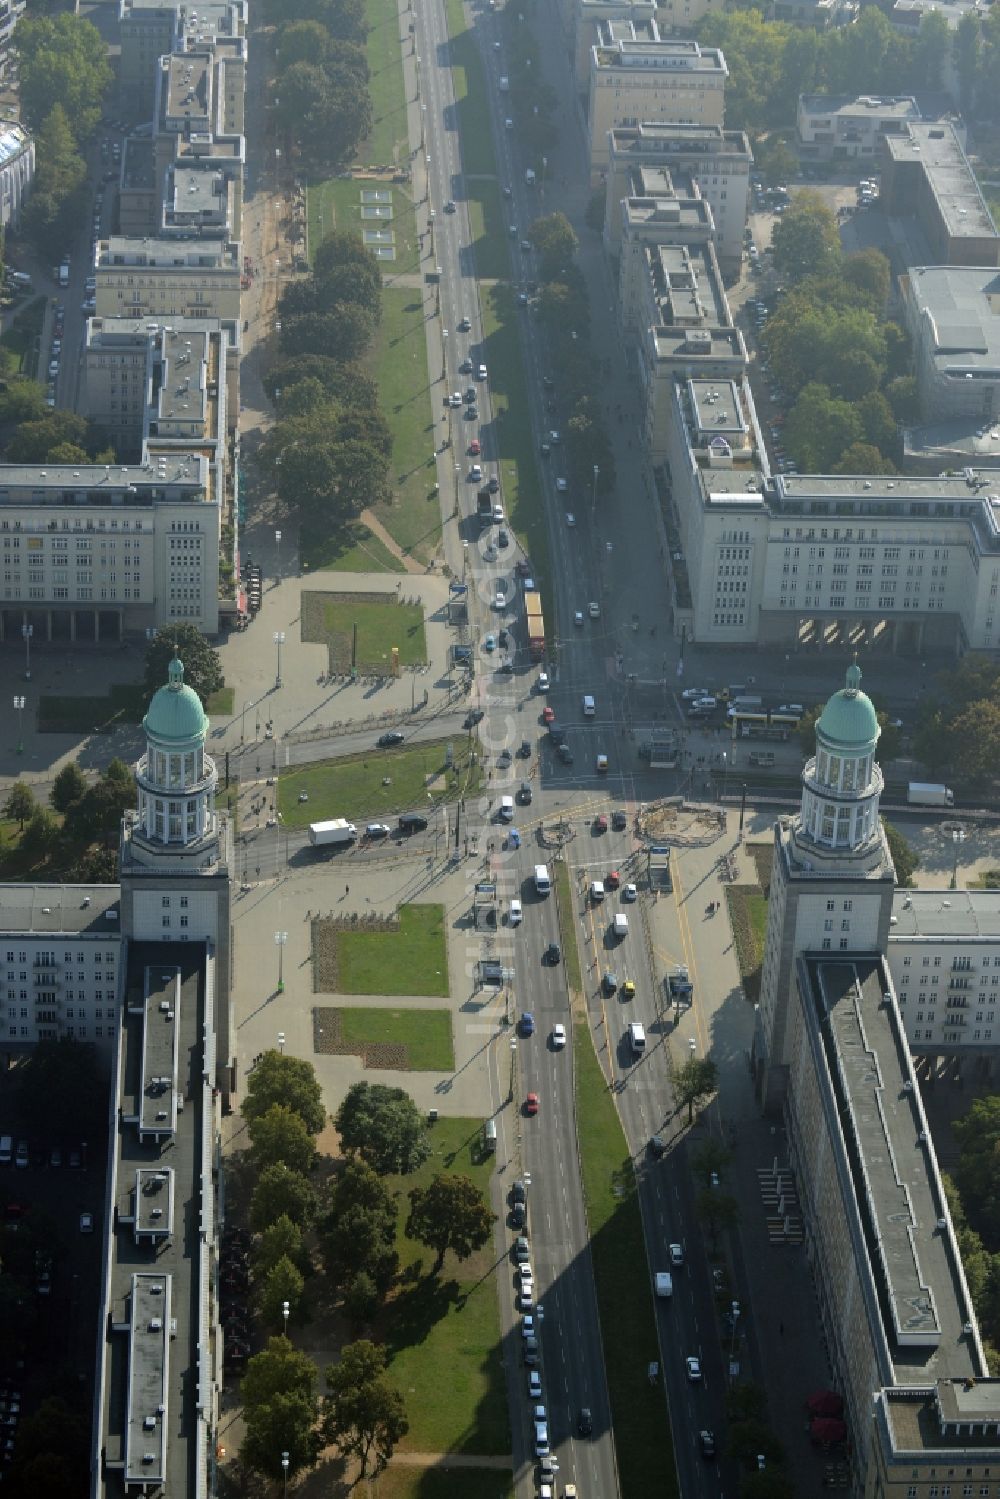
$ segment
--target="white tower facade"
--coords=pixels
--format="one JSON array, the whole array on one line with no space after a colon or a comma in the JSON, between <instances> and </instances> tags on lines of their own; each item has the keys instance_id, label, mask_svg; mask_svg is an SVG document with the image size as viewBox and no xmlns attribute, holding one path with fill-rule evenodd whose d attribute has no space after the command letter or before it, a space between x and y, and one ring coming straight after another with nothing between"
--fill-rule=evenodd
<instances>
[{"instance_id":1,"label":"white tower facade","mask_svg":"<svg viewBox=\"0 0 1000 1499\"><path fill-rule=\"evenodd\" d=\"M767 1111L780 1108L785 1093L790 1006L796 1002L796 962L804 954L885 952L888 939L895 873L879 814L883 777L875 756L880 730L874 706L861 688L861 672L856 663L848 669L845 687L831 697L816 725L816 752L803 769L800 814L777 822L754 1058L760 1100Z\"/></svg>"},{"instance_id":2,"label":"white tower facade","mask_svg":"<svg viewBox=\"0 0 1000 1499\"><path fill-rule=\"evenodd\" d=\"M231 834L228 819L216 812L217 767L205 748L209 722L197 694L185 684L183 664L176 658L170 662L167 684L155 693L143 723L147 748L136 768L137 808L124 822L121 849L122 937L133 942L199 942L205 944L210 971L217 1043L217 1083L227 1100L231 1094L234 1035L232 1020L231 977Z\"/></svg>"}]
</instances>

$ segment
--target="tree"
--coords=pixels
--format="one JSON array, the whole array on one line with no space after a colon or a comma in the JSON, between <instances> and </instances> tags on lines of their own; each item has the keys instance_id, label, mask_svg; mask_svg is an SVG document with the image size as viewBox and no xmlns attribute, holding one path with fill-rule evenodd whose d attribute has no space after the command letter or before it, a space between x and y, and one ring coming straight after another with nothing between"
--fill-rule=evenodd
<instances>
[{"instance_id":1,"label":"tree","mask_svg":"<svg viewBox=\"0 0 1000 1499\"><path fill-rule=\"evenodd\" d=\"M919 28L915 41L913 62L917 86L925 90L938 91L943 88L943 69L951 48L951 38L947 19L939 12L930 10L921 13Z\"/></svg>"},{"instance_id":2,"label":"tree","mask_svg":"<svg viewBox=\"0 0 1000 1499\"><path fill-rule=\"evenodd\" d=\"M919 857L906 839L892 823L883 818L883 825L896 874L896 885L901 888L912 887L914 883L913 876L920 863Z\"/></svg>"},{"instance_id":3,"label":"tree","mask_svg":"<svg viewBox=\"0 0 1000 1499\"><path fill-rule=\"evenodd\" d=\"M798 159L794 151L780 135L773 133L756 142L754 146L754 165L761 174L767 184L773 187L786 183L798 174Z\"/></svg>"},{"instance_id":4,"label":"tree","mask_svg":"<svg viewBox=\"0 0 1000 1499\"><path fill-rule=\"evenodd\" d=\"M398 1259L395 1247L397 1222L396 1202L378 1174L361 1159L349 1159L333 1182L328 1198L328 1208L320 1224L320 1241L327 1272L337 1285L344 1286L361 1270L369 1272L380 1294L387 1290L396 1272Z\"/></svg>"},{"instance_id":5,"label":"tree","mask_svg":"<svg viewBox=\"0 0 1000 1499\"><path fill-rule=\"evenodd\" d=\"M78 143L87 140L93 134L100 116L102 98L110 85L112 77L103 38L91 23L70 12L51 17L26 17L18 24L17 39L20 73L20 94L23 116L32 129L37 129L57 100L65 111Z\"/></svg>"},{"instance_id":6,"label":"tree","mask_svg":"<svg viewBox=\"0 0 1000 1499\"><path fill-rule=\"evenodd\" d=\"M281 1259L287 1259L302 1272L308 1267L308 1253L305 1246L301 1227L286 1214L281 1214L262 1231L254 1253L255 1266L258 1274L266 1275Z\"/></svg>"},{"instance_id":7,"label":"tree","mask_svg":"<svg viewBox=\"0 0 1000 1499\"><path fill-rule=\"evenodd\" d=\"M82 797L68 808L65 817L65 828L71 837L81 840L89 840L117 835L124 812L134 804L135 786L132 771L120 761L112 763L96 782L87 787Z\"/></svg>"},{"instance_id":8,"label":"tree","mask_svg":"<svg viewBox=\"0 0 1000 1499\"><path fill-rule=\"evenodd\" d=\"M885 394L897 423L903 424L912 423L918 420L920 413L917 381L914 375L902 375L890 380L885 387Z\"/></svg>"},{"instance_id":9,"label":"tree","mask_svg":"<svg viewBox=\"0 0 1000 1499\"><path fill-rule=\"evenodd\" d=\"M803 756L810 757L815 753L816 745L815 728L824 708L825 704L817 704L807 710L800 718L797 733Z\"/></svg>"},{"instance_id":10,"label":"tree","mask_svg":"<svg viewBox=\"0 0 1000 1499\"><path fill-rule=\"evenodd\" d=\"M897 472L895 465L872 443L863 441L854 441L844 450L840 457L830 468L831 473L850 475L892 474Z\"/></svg>"},{"instance_id":11,"label":"tree","mask_svg":"<svg viewBox=\"0 0 1000 1499\"><path fill-rule=\"evenodd\" d=\"M536 219L528 229L527 235L540 258L541 277L545 280L554 279L561 269L573 259L579 244L577 236L570 222L562 212L555 212Z\"/></svg>"},{"instance_id":12,"label":"tree","mask_svg":"<svg viewBox=\"0 0 1000 1499\"><path fill-rule=\"evenodd\" d=\"M693 1119L694 1107L709 1097L716 1091L718 1084L718 1075L715 1063L709 1058L690 1057L677 1071L674 1078L674 1091L678 1108L687 1105L689 1112L689 1124Z\"/></svg>"},{"instance_id":13,"label":"tree","mask_svg":"<svg viewBox=\"0 0 1000 1499\"><path fill-rule=\"evenodd\" d=\"M435 1176L426 1188L414 1188L409 1192L410 1208L405 1230L407 1236L435 1250L437 1256L432 1273L440 1273L446 1253L449 1249L460 1260L464 1260L488 1241L496 1216L489 1207L480 1188L469 1177L443 1173Z\"/></svg>"},{"instance_id":14,"label":"tree","mask_svg":"<svg viewBox=\"0 0 1000 1499\"><path fill-rule=\"evenodd\" d=\"M21 851L35 859L42 859L52 850L59 836L59 827L52 813L44 807L37 806L21 833Z\"/></svg>"},{"instance_id":15,"label":"tree","mask_svg":"<svg viewBox=\"0 0 1000 1499\"><path fill-rule=\"evenodd\" d=\"M828 473L850 445L862 441L863 432L860 414L853 404L833 397L827 387L813 382L803 389L789 415L785 425L785 440L802 472Z\"/></svg>"},{"instance_id":16,"label":"tree","mask_svg":"<svg viewBox=\"0 0 1000 1499\"><path fill-rule=\"evenodd\" d=\"M11 1491L27 1495L31 1493L73 1495L80 1494L79 1476L88 1470L90 1429L87 1415L59 1395L50 1395L30 1414L24 1417L18 1426L15 1464L8 1477L17 1480ZM49 1486L54 1477L57 1486Z\"/></svg>"},{"instance_id":17,"label":"tree","mask_svg":"<svg viewBox=\"0 0 1000 1499\"><path fill-rule=\"evenodd\" d=\"M891 268L887 257L878 249L870 247L843 258L841 270L844 280L864 295L866 304L870 311L877 314L881 313L886 305L891 287Z\"/></svg>"},{"instance_id":18,"label":"tree","mask_svg":"<svg viewBox=\"0 0 1000 1499\"><path fill-rule=\"evenodd\" d=\"M85 451L87 425L84 419L73 412L65 410L49 410L43 417L26 423L18 429L7 445L5 455L7 462L16 463L36 464L46 462L53 449L69 443L74 449Z\"/></svg>"},{"instance_id":19,"label":"tree","mask_svg":"<svg viewBox=\"0 0 1000 1499\"><path fill-rule=\"evenodd\" d=\"M280 1163L261 1171L252 1195L250 1216L252 1227L260 1233L284 1214L307 1228L314 1221L316 1209L315 1192L306 1178Z\"/></svg>"},{"instance_id":20,"label":"tree","mask_svg":"<svg viewBox=\"0 0 1000 1499\"><path fill-rule=\"evenodd\" d=\"M270 1479L281 1480L285 1475L292 1476L316 1463L320 1449L320 1439L316 1424L318 1406L316 1398L278 1392L267 1402L244 1412L245 1433L240 1452L241 1459L250 1468ZM288 1470L282 1466L287 1453Z\"/></svg>"},{"instance_id":21,"label":"tree","mask_svg":"<svg viewBox=\"0 0 1000 1499\"><path fill-rule=\"evenodd\" d=\"M168 681L169 663L176 653L184 665L184 683L196 692L204 705L209 697L225 685L219 652L211 646L195 626L185 623L177 623L161 627L147 648L144 671L144 685L150 697Z\"/></svg>"},{"instance_id":22,"label":"tree","mask_svg":"<svg viewBox=\"0 0 1000 1499\"><path fill-rule=\"evenodd\" d=\"M42 386L36 381L20 376L15 376L7 380L6 387L0 394L0 424L21 423L39 419L45 415L47 410Z\"/></svg>"},{"instance_id":23,"label":"tree","mask_svg":"<svg viewBox=\"0 0 1000 1499\"><path fill-rule=\"evenodd\" d=\"M67 114L62 104L56 103L39 126L36 137L36 157L38 165L32 192L24 213L24 231L40 250L50 255L58 255L82 225L88 199L86 162L79 152Z\"/></svg>"},{"instance_id":24,"label":"tree","mask_svg":"<svg viewBox=\"0 0 1000 1499\"><path fill-rule=\"evenodd\" d=\"M360 1459L362 1479L368 1475L370 1462L374 1459L373 1472L378 1473L386 1466L396 1444L409 1428L403 1397L385 1376L386 1355L384 1349L365 1339L344 1346L339 1364L329 1366L326 1371L327 1395L324 1404L322 1427L324 1439L347 1455Z\"/></svg>"},{"instance_id":25,"label":"tree","mask_svg":"<svg viewBox=\"0 0 1000 1499\"><path fill-rule=\"evenodd\" d=\"M762 1453L769 1464L780 1465L784 1460L785 1455L783 1445L763 1420L744 1420L734 1424L728 1435L727 1446L729 1454L745 1468L757 1471L757 1456Z\"/></svg>"},{"instance_id":26,"label":"tree","mask_svg":"<svg viewBox=\"0 0 1000 1499\"><path fill-rule=\"evenodd\" d=\"M292 21L280 29L276 48L276 65L279 75L296 62L310 62L322 66L329 56L333 40L327 28L317 20Z\"/></svg>"},{"instance_id":27,"label":"tree","mask_svg":"<svg viewBox=\"0 0 1000 1499\"><path fill-rule=\"evenodd\" d=\"M270 1403L277 1394L284 1393L307 1399L313 1396L319 1371L314 1362L305 1354L295 1349L287 1337L274 1335L269 1338L265 1348L249 1360L240 1384L240 1400L245 1411Z\"/></svg>"},{"instance_id":28,"label":"tree","mask_svg":"<svg viewBox=\"0 0 1000 1499\"><path fill-rule=\"evenodd\" d=\"M971 109L975 96L980 61L981 41L979 15L973 9L962 12L955 35L953 46L954 59L963 110L967 112Z\"/></svg>"},{"instance_id":29,"label":"tree","mask_svg":"<svg viewBox=\"0 0 1000 1499\"><path fill-rule=\"evenodd\" d=\"M360 1082L351 1086L334 1120L344 1151L349 1154L357 1153L381 1174L406 1174L415 1170L426 1160L430 1152L430 1141L424 1116L404 1089Z\"/></svg>"},{"instance_id":30,"label":"tree","mask_svg":"<svg viewBox=\"0 0 1000 1499\"><path fill-rule=\"evenodd\" d=\"M282 1256L267 1273L259 1301L260 1315L266 1326L278 1328L284 1323L284 1307L287 1302L290 1318L298 1322L302 1318L305 1281L301 1272L288 1256Z\"/></svg>"},{"instance_id":31,"label":"tree","mask_svg":"<svg viewBox=\"0 0 1000 1499\"><path fill-rule=\"evenodd\" d=\"M691 1163L692 1171L708 1180L713 1172L721 1175L732 1158L732 1150L719 1139L710 1138L703 1141L691 1154Z\"/></svg>"},{"instance_id":32,"label":"tree","mask_svg":"<svg viewBox=\"0 0 1000 1499\"><path fill-rule=\"evenodd\" d=\"M325 309L343 302L357 302L367 309L376 323L381 320L381 301L382 275L380 265L373 254L354 233L334 230L324 236L314 254L312 279L318 306Z\"/></svg>"},{"instance_id":33,"label":"tree","mask_svg":"<svg viewBox=\"0 0 1000 1499\"><path fill-rule=\"evenodd\" d=\"M364 1270L359 1270L352 1278L345 1291L343 1299L343 1305L345 1313L355 1327L359 1327L371 1321L377 1311L380 1299L378 1287L370 1274Z\"/></svg>"},{"instance_id":34,"label":"tree","mask_svg":"<svg viewBox=\"0 0 1000 1499\"><path fill-rule=\"evenodd\" d=\"M794 1483L785 1471L768 1467L763 1470L755 1470L741 1476L739 1491L741 1499L795 1499L796 1491Z\"/></svg>"},{"instance_id":35,"label":"tree","mask_svg":"<svg viewBox=\"0 0 1000 1499\"><path fill-rule=\"evenodd\" d=\"M775 271L796 281L810 275L836 269L840 261L840 242L836 219L821 197L813 191L803 191L796 196L772 232L773 260Z\"/></svg>"},{"instance_id":36,"label":"tree","mask_svg":"<svg viewBox=\"0 0 1000 1499\"><path fill-rule=\"evenodd\" d=\"M761 1420L766 1416L767 1402L765 1394L760 1385L752 1382L740 1382L730 1386L726 1393L725 1400L726 1416L730 1423Z\"/></svg>"},{"instance_id":37,"label":"tree","mask_svg":"<svg viewBox=\"0 0 1000 1499\"><path fill-rule=\"evenodd\" d=\"M358 304L348 302L335 304L322 312L300 314L282 320L280 343L282 353L288 356L316 354L328 355L339 361L354 361L364 356L372 340L375 324L369 310Z\"/></svg>"},{"instance_id":38,"label":"tree","mask_svg":"<svg viewBox=\"0 0 1000 1499\"><path fill-rule=\"evenodd\" d=\"M91 846L84 850L67 871L67 879L80 884L108 884L118 882L118 849L102 846Z\"/></svg>"},{"instance_id":39,"label":"tree","mask_svg":"<svg viewBox=\"0 0 1000 1499\"><path fill-rule=\"evenodd\" d=\"M306 354L280 360L271 365L264 379L265 388L270 398L277 404L283 416L285 395L292 392L301 381L314 380L320 383L329 399L335 401L343 408L356 406L373 412L378 406L378 389L371 377L359 365L342 363L322 354ZM28 382L34 391L39 389L34 382Z\"/></svg>"},{"instance_id":40,"label":"tree","mask_svg":"<svg viewBox=\"0 0 1000 1499\"><path fill-rule=\"evenodd\" d=\"M35 812L37 805L34 794L28 784L22 781L16 781L11 789L4 804L4 816L10 820L17 820L22 832L25 823Z\"/></svg>"},{"instance_id":41,"label":"tree","mask_svg":"<svg viewBox=\"0 0 1000 1499\"><path fill-rule=\"evenodd\" d=\"M316 1151L312 1136L302 1118L290 1108L280 1104L272 1104L265 1112L254 1117L249 1123L248 1130L250 1138L252 1159L256 1170L261 1172L274 1165L283 1164L295 1173L305 1176L314 1168L316 1160Z\"/></svg>"},{"instance_id":42,"label":"tree","mask_svg":"<svg viewBox=\"0 0 1000 1499\"><path fill-rule=\"evenodd\" d=\"M283 1054L274 1048L263 1053L251 1074L242 1111L244 1119L249 1123L268 1111L275 1104L281 1104L298 1115L311 1135L318 1135L325 1127L327 1116L320 1085L313 1066L308 1060Z\"/></svg>"},{"instance_id":43,"label":"tree","mask_svg":"<svg viewBox=\"0 0 1000 1499\"><path fill-rule=\"evenodd\" d=\"M739 1221L739 1209L735 1198L717 1188L708 1187L701 1192L696 1201L696 1210L698 1218L708 1231L714 1248L720 1231L733 1229Z\"/></svg>"},{"instance_id":44,"label":"tree","mask_svg":"<svg viewBox=\"0 0 1000 1499\"><path fill-rule=\"evenodd\" d=\"M52 789L48 794L48 798L56 812L65 812L87 792L87 778L74 760L68 760L52 782Z\"/></svg>"}]
</instances>

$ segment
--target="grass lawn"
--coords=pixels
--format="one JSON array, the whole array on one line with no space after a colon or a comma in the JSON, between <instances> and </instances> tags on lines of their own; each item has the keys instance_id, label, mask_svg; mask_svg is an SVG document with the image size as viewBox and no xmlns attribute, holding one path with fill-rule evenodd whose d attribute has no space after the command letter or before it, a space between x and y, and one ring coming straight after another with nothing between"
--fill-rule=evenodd
<instances>
[{"instance_id":1,"label":"grass lawn","mask_svg":"<svg viewBox=\"0 0 1000 1499\"><path fill-rule=\"evenodd\" d=\"M362 1051L367 1044L405 1045L408 1052L408 1066L413 1070L451 1071L454 1067L454 1054L451 1013L447 1010L413 1010L350 1007L338 1009L341 1027L341 1041ZM426 907L404 908L424 912Z\"/></svg>"},{"instance_id":2,"label":"grass lawn","mask_svg":"<svg viewBox=\"0 0 1000 1499\"><path fill-rule=\"evenodd\" d=\"M393 436L392 471L394 498L392 504L378 507L377 516L401 548L423 561L429 561L441 544L441 501L434 488L437 481L435 453L436 441L434 401L439 401L444 389L428 384L424 308L421 292L389 287L382 291L383 317L369 359L370 372L378 384L381 408Z\"/></svg>"},{"instance_id":3,"label":"grass lawn","mask_svg":"<svg viewBox=\"0 0 1000 1499\"><path fill-rule=\"evenodd\" d=\"M659 1361L654 1306L633 1165L619 1118L596 1056L586 1024L574 1024L574 1057L576 1092L576 1123L617 1458L623 1494L655 1494L670 1499L677 1494L668 1415L661 1386L650 1387L645 1372L650 1361ZM631 1266L628 1295L622 1295L622 1266Z\"/></svg>"},{"instance_id":4,"label":"grass lawn","mask_svg":"<svg viewBox=\"0 0 1000 1499\"><path fill-rule=\"evenodd\" d=\"M564 860L554 864L556 899L557 897L562 955L570 990L582 995L583 987L574 916L574 895L569 868Z\"/></svg>"},{"instance_id":5,"label":"grass lawn","mask_svg":"<svg viewBox=\"0 0 1000 1499\"><path fill-rule=\"evenodd\" d=\"M403 1284L388 1306L384 1334L390 1353L389 1371L405 1397L410 1428L400 1450L503 1455L511 1451L504 1376L500 1353L500 1327L492 1238L484 1250L462 1263L447 1255L439 1277L428 1276L435 1253L404 1236L410 1188L427 1185L434 1176L451 1170L472 1178L487 1195L495 1158L479 1159L477 1149L482 1120L466 1118L439 1119L432 1129L432 1155L420 1170L406 1177L391 1179L386 1184L400 1194L400 1230L398 1240ZM462 1493L477 1497L494 1492L486 1483L494 1475L465 1473ZM429 1490L429 1494L451 1495L453 1489ZM505 1260L500 1273L508 1273Z\"/></svg>"},{"instance_id":6,"label":"grass lawn","mask_svg":"<svg viewBox=\"0 0 1000 1499\"><path fill-rule=\"evenodd\" d=\"M762 961L767 922L767 900L759 890L749 886L729 886L726 895L729 915L744 994L748 1002L756 1003L759 993Z\"/></svg>"},{"instance_id":7,"label":"grass lawn","mask_svg":"<svg viewBox=\"0 0 1000 1499\"><path fill-rule=\"evenodd\" d=\"M123 723L140 723L149 705L149 695L143 684L117 684L104 696L42 696L38 702L38 732L74 733L109 732ZM206 710L210 717L231 716L234 710L234 688L224 687L207 699Z\"/></svg>"},{"instance_id":8,"label":"grass lawn","mask_svg":"<svg viewBox=\"0 0 1000 1499\"><path fill-rule=\"evenodd\" d=\"M322 762L285 770L279 779L278 802L286 827L303 828L314 822L345 815L356 821L388 816L402 810L429 810L428 793L436 804L476 792L483 783L481 759L472 760L467 739L430 741ZM454 760L451 772L446 769L446 744L454 744ZM298 802L299 790L308 792L309 802ZM440 822L431 821L429 832L433 835ZM383 786L383 778L389 778L391 784Z\"/></svg>"},{"instance_id":9,"label":"grass lawn","mask_svg":"<svg viewBox=\"0 0 1000 1499\"><path fill-rule=\"evenodd\" d=\"M300 533L300 552L303 568L311 571L330 570L359 573L399 573L405 571L404 566L364 524L359 521L334 534L314 535L303 529Z\"/></svg>"},{"instance_id":10,"label":"grass lawn","mask_svg":"<svg viewBox=\"0 0 1000 1499\"><path fill-rule=\"evenodd\" d=\"M499 186L495 180L483 177L469 181L467 189L469 218L477 278L481 281L488 280L509 279L511 274L510 245Z\"/></svg>"},{"instance_id":11,"label":"grass lawn","mask_svg":"<svg viewBox=\"0 0 1000 1499\"><path fill-rule=\"evenodd\" d=\"M514 1488L512 1475L490 1469L457 1469L408 1467L395 1464L378 1476L366 1491L370 1499L469 1499L474 1492L475 1499L513 1499Z\"/></svg>"},{"instance_id":12,"label":"grass lawn","mask_svg":"<svg viewBox=\"0 0 1000 1499\"><path fill-rule=\"evenodd\" d=\"M358 150L359 160L367 164L384 165L405 163L408 156L406 104L400 41L405 29L400 20L395 0L367 0L365 11L368 28L366 51L370 73L369 86L372 102L373 132Z\"/></svg>"},{"instance_id":13,"label":"grass lawn","mask_svg":"<svg viewBox=\"0 0 1000 1499\"><path fill-rule=\"evenodd\" d=\"M489 369L494 421L494 438L500 457L501 480L507 515L532 561L533 575L544 587L548 574L548 544L542 508L543 504L529 413L527 389L517 320L525 315L519 312L512 287L505 284L487 288L482 298L485 353L484 357ZM557 634L556 621L548 619L548 631L553 637ZM546 596L542 608L551 612L553 600Z\"/></svg>"},{"instance_id":14,"label":"grass lawn","mask_svg":"<svg viewBox=\"0 0 1000 1499\"><path fill-rule=\"evenodd\" d=\"M46 302L45 296L36 296L26 303L14 317L10 327L0 338L0 342L17 356L19 363L18 372L28 377L38 377L38 352L37 345L43 324Z\"/></svg>"},{"instance_id":15,"label":"grass lawn","mask_svg":"<svg viewBox=\"0 0 1000 1499\"><path fill-rule=\"evenodd\" d=\"M438 903L402 905L399 911L399 930L395 932L362 929L336 932L338 969L341 991L350 994L411 995L447 997L449 990L444 908Z\"/></svg>"},{"instance_id":16,"label":"grass lawn","mask_svg":"<svg viewBox=\"0 0 1000 1499\"><path fill-rule=\"evenodd\" d=\"M314 254L323 237L334 229L355 232L360 238L365 228L392 228L395 238L396 260L381 262L382 274L390 284L394 274L417 271L419 262L415 210L410 193L399 186L372 180L330 178L310 186L308 197L308 227L310 256ZM362 194L377 188L391 193L393 216L391 220L381 221L362 217Z\"/></svg>"},{"instance_id":17,"label":"grass lawn","mask_svg":"<svg viewBox=\"0 0 1000 1499\"><path fill-rule=\"evenodd\" d=\"M467 27L462 0L446 0L446 13L450 42L449 53L457 119L460 137L462 165L465 175L496 177L496 164L490 127L489 111L483 106L487 93L482 63L473 32Z\"/></svg>"},{"instance_id":18,"label":"grass lawn","mask_svg":"<svg viewBox=\"0 0 1000 1499\"><path fill-rule=\"evenodd\" d=\"M398 602L395 594L384 603L344 597L337 593L311 593L303 600L302 619L303 639L328 644L335 670L348 670L351 664L353 627L358 626L357 666L363 670L388 670L391 665L391 651L397 647L401 666L420 665L426 663L426 645L422 605Z\"/></svg>"}]
</instances>

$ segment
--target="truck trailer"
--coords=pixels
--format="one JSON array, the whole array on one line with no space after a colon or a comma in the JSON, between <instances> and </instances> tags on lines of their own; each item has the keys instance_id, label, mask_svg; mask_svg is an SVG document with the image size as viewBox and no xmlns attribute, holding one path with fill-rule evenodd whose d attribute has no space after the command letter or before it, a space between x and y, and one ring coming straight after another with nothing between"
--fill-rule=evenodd
<instances>
[{"instance_id":1,"label":"truck trailer","mask_svg":"<svg viewBox=\"0 0 1000 1499\"><path fill-rule=\"evenodd\" d=\"M954 794L951 789L941 783L926 783L912 782L908 784L907 802L912 805L935 807L951 807L954 803Z\"/></svg>"},{"instance_id":2,"label":"truck trailer","mask_svg":"<svg viewBox=\"0 0 1000 1499\"><path fill-rule=\"evenodd\" d=\"M543 660L545 653L545 629L539 592L526 589L524 593L525 611L530 659L535 662Z\"/></svg>"},{"instance_id":3,"label":"truck trailer","mask_svg":"<svg viewBox=\"0 0 1000 1499\"><path fill-rule=\"evenodd\" d=\"M345 819L340 818L327 821L314 823L309 826L309 841L313 847L345 845L355 842L357 836L357 827Z\"/></svg>"}]
</instances>

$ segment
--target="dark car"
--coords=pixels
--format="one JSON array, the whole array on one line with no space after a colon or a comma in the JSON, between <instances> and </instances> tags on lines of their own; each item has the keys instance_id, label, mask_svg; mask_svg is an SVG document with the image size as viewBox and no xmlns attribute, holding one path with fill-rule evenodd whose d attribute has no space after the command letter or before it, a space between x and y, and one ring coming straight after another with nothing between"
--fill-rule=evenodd
<instances>
[{"instance_id":1,"label":"dark car","mask_svg":"<svg viewBox=\"0 0 1000 1499\"><path fill-rule=\"evenodd\" d=\"M650 1138L649 1145L650 1153L657 1159L661 1158L666 1152L666 1142L663 1136L659 1134L655 1134Z\"/></svg>"},{"instance_id":2,"label":"dark car","mask_svg":"<svg viewBox=\"0 0 1000 1499\"><path fill-rule=\"evenodd\" d=\"M377 743L377 747L389 747L398 745L404 742L405 735L399 731L388 731L379 736Z\"/></svg>"},{"instance_id":3,"label":"dark car","mask_svg":"<svg viewBox=\"0 0 1000 1499\"><path fill-rule=\"evenodd\" d=\"M561 960L561 951L558 943L552 942L547 946L544 956L544 961L548 964L552 966L558 965Z\"/></svg>"},{"instance_id":4,"label":"dark car","mask_svg":"<svg viewBox=\"0 0 1000 1499\"><path fill-rule=\"evenodd\" d=\"M617 975L612 971L608 971L603 975L602 985L604 993L609 996L616 992L618 985Z\"/></svg>"},{"instance_id":5,"label":"dark car","mask_svg":"<svg viewBox=\"0 0 1000 1499\"><path fill-rule=\"evenodd\" d=\"M512 1206L510 1217L511 1225L517 1229L522 1229L526 1224L527 1217L526 1210L526 1205L523 1203L516 1203Z\"/></svg>"},{"instance_id":6,"label":"dark car","mask_svg":"<svg viewBox=\"0 0 1000 1499\"><path fill-rule=\"evenodd\" d=\"M573 764L573 755L570 747L567 743L563 742L558 745L558 752L560 760L565 764Z\"/></svg>"},{"instance_id":7,"label":"dark car","mask_svg":"<svg viewBox=\"0 0 1000 1499\"><path fill-rule=\"evenodd\" d=\"M580 1410L577 1420L577 1428L578 1434L582 1437L586 1437L591 1435L593 1430L593 1420L590 1408L585 1407Z\"/></svg>"},{"instance_id":8,"label":"dark car","mask_svg":"<svg viewBox=\"0 0 1000 1499\"><path fill-rule=\"evenodd\" d=\"M408 834L413 832L426 830L428 826L428 819L420 813L408 813L398 816L398 826L401 831Z\"/></svg>"},{"instance_id":9,"label":"dark car","mask_svg":"<svg viewBox=\"0 0 1000 1499\"><path fill-rule=\"evenodd\" d=\"M627 825L627 816L624 811L618 810L613 812L611 820L612 829L616 831L621 831L626 829Z\"/></svg>"},{"instance_id":10,"label":"dark car","mask_svg":"<svg viewBox=\"0 0 1000 1499\"><path fill-rule=\"evenodd\" d=\"M499 481L495 475L490 477L487 487L491 494L495 494L499 492L500 486Z\"/></svg>"},{"instance_id":11,"label":"dark car","mask_svg":"<svg viewBox=\"0 0 1000 1499\"><path fill-rule=\"evenodd\" d=\"M514 1181L511 1190L511 1201L515 1204L525 1204L527 1196L525 1181L518 1179Z\"/></svg>"},{"instance_id":12,"label":"dark car","mask_svg":"<svg viewBox=\"0 0 1000 1499\"><path fill-rule=\"evenodd\" d=\"M508 631L504 628L499 631L499 643L500 647L505 649L509 647L510 643L510 636Z\"/></svg>"},{"instance_id":13,"label":"dark car","mask_svg":"<svg viewBox=\"0 0 1000 1499\"><path fill-rule=\"evenodd\" d=\"M463 722L464 729L470 729L482 721L484 715L484 711L480 709L472 709L466 716Z\"/></svg>"},{"instance_id":14,"label":"dark car","mask_svg":"<svg viewBox=\"0 0 1000 1499\"><path fill-rule=\"evenodd\" d=\"M701 1430L699 1437L700 1449L703 1457L709 1459L715 1457L716 1447L714 1433L710 1430Z\"/></svg>"},{"instance_id":15,"label":"dark car","mask_svg":"<svg viewBox=\"0 0 1000 1499\"><path fill-rule=\"evenodd\" d=\"M459 372L463 374L471 374L474 368L471 359L466 358L459 366Z\"/></svg>"},{"instance_id":16,"label":"dark car","mask_svg":"<svg viewBox=\"0 0 1000 1499\"><path fill-rule=\"evenodd\" d=\"M521 1035L527 1037L533 1035L535 1030L535 1021L532 1012L525 1012L520 1016L519 1029Z\"/></svg>"},{"instance_id":17,"label":"dark car","mask_svg":"<svg viewBox=\"0 0 1000 1499\"><path fill-rule=\"evenodd\" d=\"M552 744L556 746L562 745L565 741L566 731L554 723L550 723L548 729L548 736Z\"/></svg>"}]
</instances>

